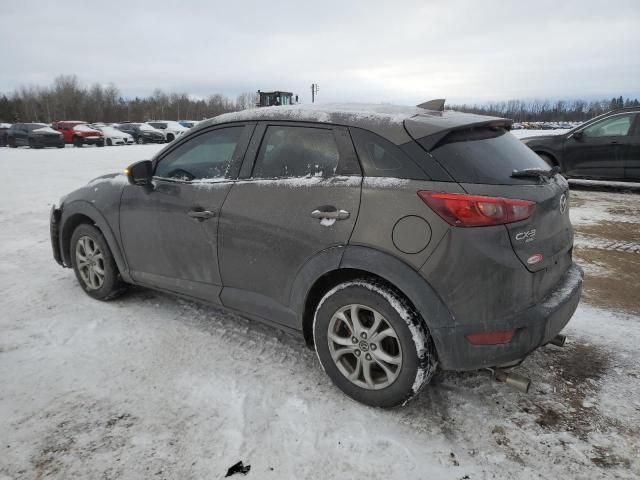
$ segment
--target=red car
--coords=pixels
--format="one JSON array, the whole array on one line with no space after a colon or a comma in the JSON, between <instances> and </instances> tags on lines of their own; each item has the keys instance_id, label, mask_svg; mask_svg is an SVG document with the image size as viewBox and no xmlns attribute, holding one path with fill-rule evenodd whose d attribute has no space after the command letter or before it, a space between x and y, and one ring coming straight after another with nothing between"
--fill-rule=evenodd
<instances>
[{"instance_id":1,"label":"red car","mask_svg":"<svg viewBox=\"0 0 640 480\"><path fill-rule=\"evenodd\" d=\"M99 131L89 126L86 122L80 121L59 121L57 122L53 122L52 127L63 134L65 143L70 143L77 147L81 147L86 144L89 145L96 145L102 148L105 144L104 135Z\"/></svg>"}]
</instances>

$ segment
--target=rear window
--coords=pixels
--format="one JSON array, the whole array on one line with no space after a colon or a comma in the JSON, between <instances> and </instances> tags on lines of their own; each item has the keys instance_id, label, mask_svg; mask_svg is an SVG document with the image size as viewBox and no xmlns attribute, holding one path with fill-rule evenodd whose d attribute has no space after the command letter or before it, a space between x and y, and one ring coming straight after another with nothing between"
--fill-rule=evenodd
<instances>
[{"instance_id":1,"label":"rear window","mask_svg":"<svg viewBox=\"0 0 640 480\"><path fill-rule=\"evenodd\" d=\"M503 129L478 128L451 132L438 143L431 153L456 181L466 183L499 184L510 184L537 183L537 178L512 178L511 174L516 170L536 168L549 169L548 165L536 154L515 137Z\"/></svg>"}]
</instances>

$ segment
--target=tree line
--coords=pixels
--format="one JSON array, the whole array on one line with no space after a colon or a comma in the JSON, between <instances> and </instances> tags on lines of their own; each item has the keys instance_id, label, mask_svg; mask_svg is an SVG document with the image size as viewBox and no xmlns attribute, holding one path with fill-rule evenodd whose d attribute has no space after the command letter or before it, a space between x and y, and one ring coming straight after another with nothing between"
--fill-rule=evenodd
<instances>
[{"instance_id":1,"label":"tree line","mask_svg":"<svg viewBox=\"0 0 640 480\"><path fill-rule=\"evenodd\" d=\"M638 99L624 98L621 96L606 100L588 101L579 99L573 100L559 100L552 102L548 100L533 100L529 101L513 100L470 105L466 104L458 105L447 105L447 109L470 113L510 118L517 122L546 122L559 121L582 122L609 111L627 107L640 106Z\"/></svg>"},{"instance_id":2,"label":"tree line","mask_svg":"<svg viewBox=\"0 0 640 480\"><path fill-rule=\"evenodd\" d=\"M254 107L259 99L257 93L245 92L233 99L221 94L213 94L205 98L195 98L185 93L168 93L156 88L150 96L143 97L125 98L115 84L86 86L81 84L75 75L62 75L55 78L50 86L22 86L12 93L0 95L0 122L40 122L49 123L56 120L82 120L90 122L102 121L107 122L135 121L139 122L154 119L180 119L199 120L225 113ZM475 104L447 105L447 109L471 113L510 118L517 122L530 121L584 121L608 111L631 106L640 106L638 99L625 99L621 96L610 100L587 101L583 100L559 100L552 102L548 100L513 100Z\"/></svg>"},{"instance_id":3,"label":"tree line","mask_svg":"<svg viewBox=\"0 0 640 480\"><path fill-rule=\"evenodd\" d=\"M156 88L150 96L143 97L125 98L119 89L112 83L105 86L98 84L87 86L81 84L75 75L62 75L55 78L50 86L24 86L9 94L0 95L0 122L39 122L48 123L58 120L73 120L113 122L130 121L139 122L155 119L177 120L181 119L200 120L225 113L254 107L259 99L257 93L245 92L232 99L222 94L213 94L205 98L194 98L186 93L168 93Z\"/></svg>"}]
</instances>

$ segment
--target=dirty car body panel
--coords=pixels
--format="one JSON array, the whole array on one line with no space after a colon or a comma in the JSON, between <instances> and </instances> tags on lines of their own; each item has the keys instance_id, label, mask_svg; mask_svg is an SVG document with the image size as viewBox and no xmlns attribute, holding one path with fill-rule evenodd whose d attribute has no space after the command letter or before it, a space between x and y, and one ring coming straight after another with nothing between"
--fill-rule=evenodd
<instances>
[{"instance_id":1,"label":"dirty car body panel","mask_svg":"<svg viewBox=\"0 0 640 480\"><path fill-rule=\"evenodd\" d=\"M560 332L578 306L583 274L571 259L573 236L568 214L568 186L562 176L511 178L512 168L541 167L540 159L508 133L510 120L394 106L321 106L311 107L270 107L227 114L200 123L153 158L154 178L151 186L130 185L123 175L100 179L66 197L52 212L51 231L55 258L69 267L69 232L79 211L104 232L124 280L220 305L285 328L306 332L314 317L311 302L318 301L317 289L333 275L369 274L404 294L432 335L442 369L465 370L516 363ZM530 208L527 218L478 227L452 223L440 209L461 198L481 203L486 197L502 208L511 208L510 199ZM181 171L185 158L193 163L201 142L227 146L217 173ZM509 342L477 345L468 340L468 335L497 331L513 332ZM516 162L489 159L491 150L515 152ZM275 166L274 159L305 157L303 163ZM433 194L450 196L435 208L424 199ZM229 128L240 134L230 140ZM296 147L305 146L304 156ZM470 167L461 171L459 162Z\"/></svg>"}]
</instances>

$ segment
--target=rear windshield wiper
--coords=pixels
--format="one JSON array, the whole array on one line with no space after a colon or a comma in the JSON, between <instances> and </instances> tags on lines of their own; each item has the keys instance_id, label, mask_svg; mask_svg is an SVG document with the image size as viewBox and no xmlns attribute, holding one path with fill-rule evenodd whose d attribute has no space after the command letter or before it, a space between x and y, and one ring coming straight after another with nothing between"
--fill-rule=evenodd
<instances>
[{"instance_id":1,"label":"rear windshield wiper","mask_svg":"<svg viewBox=\"0 0 640 480\"><path fill-rule=\"evenodd\" d=\"M527 178L531 177L544 178L550 178L556 175L560 172L560 166L555 166L548 170L537 168L532 168L520 170L514 170L511 175L512 178Z\"/></svg>"}]
</instances>

